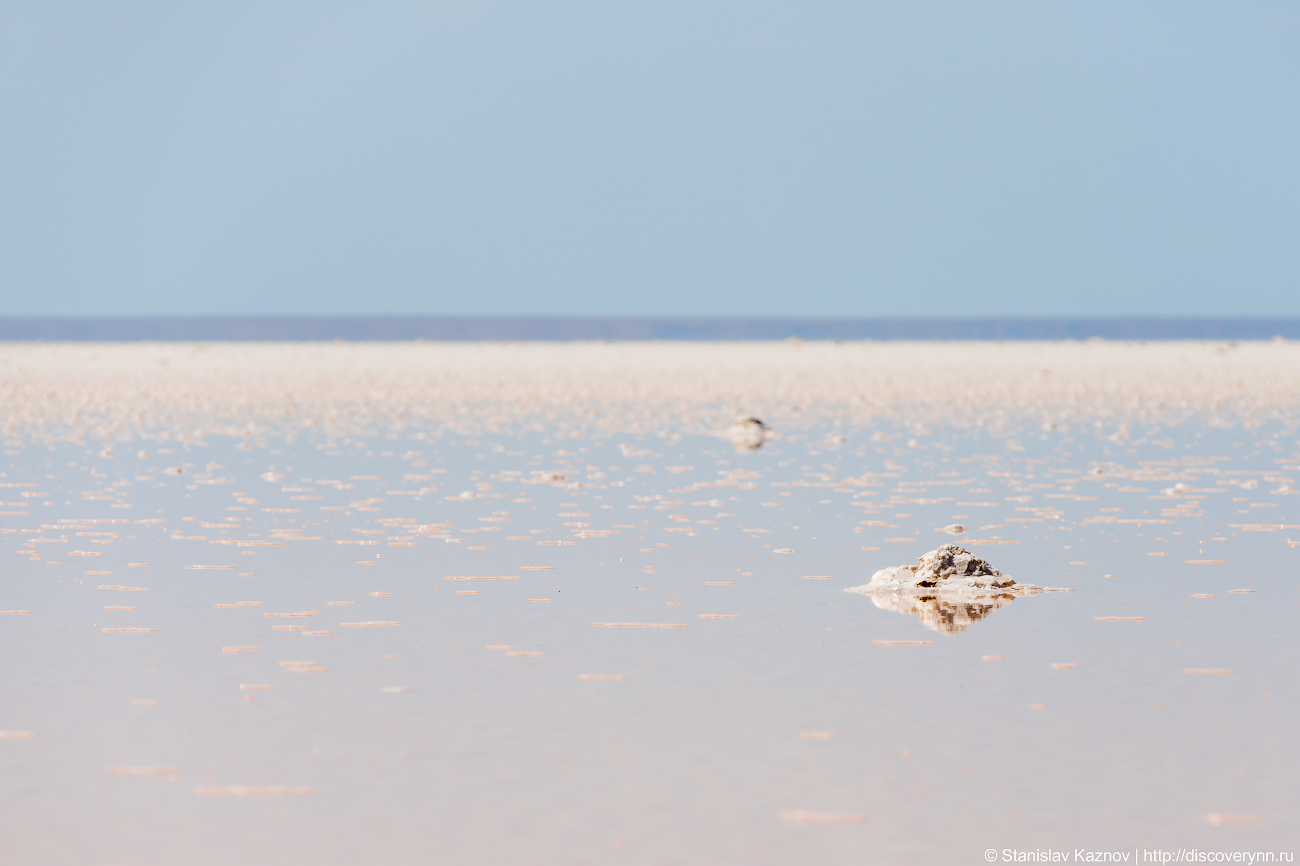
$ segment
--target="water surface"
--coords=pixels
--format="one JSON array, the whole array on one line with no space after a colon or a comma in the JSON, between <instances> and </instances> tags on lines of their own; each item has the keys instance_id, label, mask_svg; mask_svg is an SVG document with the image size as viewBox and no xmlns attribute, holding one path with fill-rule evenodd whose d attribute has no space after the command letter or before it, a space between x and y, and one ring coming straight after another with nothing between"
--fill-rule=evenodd
<instances>
[{"instance_id":1,"label":"water surface","mask_svg":"<svg viewBox=\"0 0 1300 866\"><path fill-rule=\"evenodd\" d=\"M1296 557L1300 555L1300 442L1276 423L1250 431L1192 423L1112 435L1109 427L908 430L814 422L744 451L720 436L611 434L520 418L517 431L475 436L414 428L362 437L39 444L14 436L4 456L0 711L4 862L61 864L388 863L979 863L986 848L1293 850L1297 832ZM935 602L897 611L845 590L946 542L966 546L1020 581L1073 589L960 611Z\"/></svg>"}]
</instances>

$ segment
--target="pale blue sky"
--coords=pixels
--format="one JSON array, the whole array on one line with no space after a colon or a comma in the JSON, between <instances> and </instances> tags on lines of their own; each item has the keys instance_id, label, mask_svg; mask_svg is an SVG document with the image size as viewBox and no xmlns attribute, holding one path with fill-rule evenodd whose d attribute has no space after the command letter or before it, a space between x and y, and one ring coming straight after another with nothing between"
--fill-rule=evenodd
<instances>
[{"instance_id":1,"label":"pale blue sky","mask_svg":"<svg viewBox=\"0 0 1300 866\"><path fill-rule=\"evenodd\" d=\"M1292 3L1114 2L477 2L35 2L0 3L0 314L330 313L700 315L1300 314L1300 5Z\"/></svg>"}]
</instances>

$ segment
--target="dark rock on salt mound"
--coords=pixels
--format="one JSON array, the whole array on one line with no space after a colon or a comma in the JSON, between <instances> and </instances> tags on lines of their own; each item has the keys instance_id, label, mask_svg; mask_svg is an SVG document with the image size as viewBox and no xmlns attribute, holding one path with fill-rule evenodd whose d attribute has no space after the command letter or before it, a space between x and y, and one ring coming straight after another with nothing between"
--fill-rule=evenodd
<instances>
[{"instance_id":1,"label":"dark rock on salt mound","mask_svg":"<svg viewBox=\"0 0 1300 866\"><path fill-rule=\"evenodd\" d=\"M1014 581L1007 577L987 562L958 546L949 544L940 547L922 556L919 561L920 565L915 570L916 585L926 587L937 586L939 582L959 578L988 578L988 581L979 581L977 585L985 585L999 587L1014 584Z\"/></svg>"}]
</instances>

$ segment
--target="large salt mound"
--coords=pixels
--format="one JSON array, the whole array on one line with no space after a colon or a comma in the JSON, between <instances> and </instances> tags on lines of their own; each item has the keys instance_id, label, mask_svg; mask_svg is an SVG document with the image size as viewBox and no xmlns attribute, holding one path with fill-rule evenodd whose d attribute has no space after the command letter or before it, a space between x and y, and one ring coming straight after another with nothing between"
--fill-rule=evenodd
<instances>
[{"instance_id":1,"label":"large salt mound","mask_svg":"<svg viewBox=\"0 0 1300 866\"><path fill-rule=\"evenodd\" d=\"M918 560L918 564L889 567L876 572L868 584L849 588L844 591L868 594L899 592L929 594L937 593L1014 594L1033 594L1054 589L1018 583L972 553L956 545L948 544L926 553Z\"/></svg>"}]
</instances>

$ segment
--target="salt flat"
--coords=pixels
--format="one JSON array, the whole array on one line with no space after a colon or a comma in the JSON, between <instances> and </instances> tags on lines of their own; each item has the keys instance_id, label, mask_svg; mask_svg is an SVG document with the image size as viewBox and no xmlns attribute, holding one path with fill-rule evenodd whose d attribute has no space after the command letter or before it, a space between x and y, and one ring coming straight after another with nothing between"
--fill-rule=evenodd
<instances>
[{"instance_id":1,"label":"salt flat","mask_svg":"<svg viewBox=\"0 0 1300 866\"><path fill-rule=\"evenodd\" d=\"M988 848L1288 850L1297 834L1296 556L1300 556L1300 346L1252 344L11 344L0 347L0 642L4 675L0 680L0 846L16 863L751 863L977 863ZM956 544L1018 581L1070 592L864 595L843 591L945 544Z\"/></svg>"},{"instance_id":2,"label":"salt flat","mask_svg":"<svg viewBox=\"0 0 1300 866\"><path fill-rule=\"evenodd\" d=\"M238 435L238 426L290 431L316 425L344 430L372 421L508 424L525 415L573 416L610 429L641 429L668 421L697 430L729 422L736 413L755 414L787 423L833 415L847 419L954 425L997 424L1009 418L1163 421L1199 415L1214 424L1250 422L1289 417L1300 404L1300 342L1257 343L800 343L778 343L650 343L6 344L0 347L0 411L9 430L38 429L57 438L98 425L99 435L128 436L163 431L190 436L196 423Z\"/></svg>"}]
</instances>

